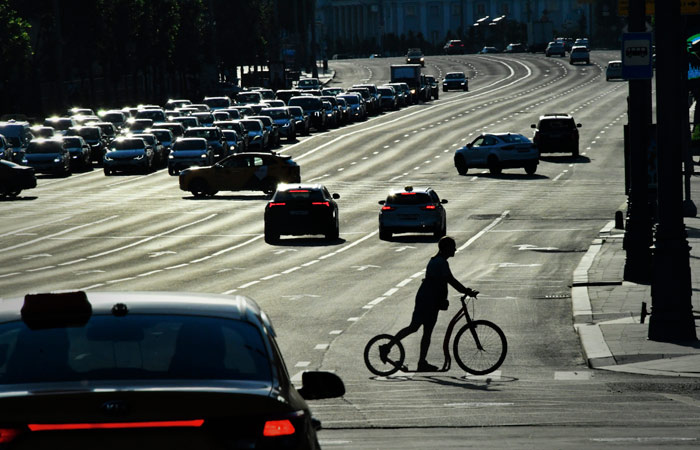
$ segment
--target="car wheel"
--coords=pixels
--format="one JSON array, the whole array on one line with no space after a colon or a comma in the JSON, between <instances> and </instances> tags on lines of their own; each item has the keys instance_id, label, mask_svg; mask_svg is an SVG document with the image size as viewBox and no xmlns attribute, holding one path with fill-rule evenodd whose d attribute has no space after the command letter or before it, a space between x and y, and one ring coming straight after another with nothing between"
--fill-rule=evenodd
<instances>
[{"instance_id":1,"label":"car wheel","mask_svg":"<svg viewBox=\"0 0 700 450\"><path fill-rule=\"evenodd\" d=\"M499 162L497 158L493 156L490 156L488 160L488 166L489 170L492 175L498 175L501 173L502 169Z\"/></svg>"},{"instance_id":2,"label":"car wheel","mask_svg":"<svg viewBox=\"0 0 700 450\"><path fill-rule=\"evenodd\" d=\"M444 223L438 228L436 228L432 235L436 237L436 238L440 238L446 235L447 233L447 225L448 224Z\"/></svg>"},{"instance_id":3,"label":"car wheel","mask_svg":"<svg viewBox=\"0 0 700 450\"><path fill-rule=\"evenodd\" d=\"M386 230L380 227L379 232L379 236L380 240L384 240L386 241L391 240L392 236L392 232Z\"/></svg>"},{"instance_id":4,"label":"car wheel","mask_svg":"<svg viewBox=\"0 0 700 450\"><path fill-rule=\"evenodd\" d=\"M525 165L525 170L528 175L532 175L536 172L537 164L533 163L529 163Z\"/></svg>"},{"instance_id":5,"label":"car wheel","mask_svg":"<svg viewBox=\"0 0 700 450\"><path fill-rule=\"evenodd\" d=\"M191 182L190 187L190 191L194 197L199 198L204 197L209 194L210 190L208 185L205 180L201 179L202 178L197 178Z\"/></svg>"},{"instance_id":6,"label":"car wheel","mask_svg":"<svg viewBox=\"0 0 700 450\"><path fill-rule=\"evenodd\" d=\"M456 156L454 160L456 169L460 175L465 175L468 171L468 167L465 160L463 156L459 155L460 156Z\"/></svg>"},{"instance_id":7,"label":"car wheel","mask_svg":"<svg viewBox=\"0 0 700 450\"><path fill-rule=\"evenodd\" d=\"M277 188L278 182L278 181L271 178L268 178L263 181L263 186L262 190L265 194L270 195L274 194Z\"/></svg>"},{"instance_id":8,"label":"car wheel","mask_svg":"<svg viewBox=\"0 0 700 450\"><path fill-rule=\"evenodd\" d=\"M337 224L335 225L325 233L325 239L329 241L334 241L338 239L339 237L339 228Z\"/></svg>"},{"instance_id":9,"label":"car wheel","mask_svg":"<svg viewBox=\"0 0 700 450\"><path fill-rule=\"evenodd\" d=\"M112 170L108 168L105 167L104 169L104 173L107 177L108 176L112 174Z\"/></svg>"},{"instance_id":10,"label":"car wheel","mask_svg":"<svg viewBox=\"0 0 700 450\"><path fill-rule=\"evenodd\" d=\"M443 87L443 92L448 92L448 88L447 87Z\"/></svg>"},{"instance_id":11,"label":"car wheel","mask_svg":"<svg viewBox=\"0 0 700 450\"><path fill-rule=\"evenodd\" d=\"M168 174L172 176L176 175L176 172L174 168L172 167L168 167Z\"/></svg>"},{"instance_id":12,"label":"car wheel","mask_svg":"<svg viewBox=\"0 0 700 450\"><path fill-rule=\"evenodd\" d=\"M266 243L271 244L278 242L280 238L280 234L275 232L268 226L266 226L265 229L264 234L264 238Z\"/></svg>"}]
</instances>

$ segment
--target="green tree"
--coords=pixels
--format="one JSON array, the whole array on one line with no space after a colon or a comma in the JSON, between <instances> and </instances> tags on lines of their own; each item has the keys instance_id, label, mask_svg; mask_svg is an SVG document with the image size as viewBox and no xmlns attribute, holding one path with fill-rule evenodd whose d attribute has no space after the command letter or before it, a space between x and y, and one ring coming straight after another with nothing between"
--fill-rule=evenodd
<instances>
[{"instance_id":1,"label":"green tree","mask_svg":"<svg viewBox=\"0 0 700 450\"><path fill-rule=\"evenodd\" d=\"M17 11L11 7L8 0L0 0L0 21L3 25L0 29L0 68L0 98L3 98L4 108L8 108L7 111L16 111L23 106L22 101L23 96L27 93L23 82L28 77L33 52L30 41L30 31L31 27L27 21L18 16Z\"/></svg>"}]
</instances>

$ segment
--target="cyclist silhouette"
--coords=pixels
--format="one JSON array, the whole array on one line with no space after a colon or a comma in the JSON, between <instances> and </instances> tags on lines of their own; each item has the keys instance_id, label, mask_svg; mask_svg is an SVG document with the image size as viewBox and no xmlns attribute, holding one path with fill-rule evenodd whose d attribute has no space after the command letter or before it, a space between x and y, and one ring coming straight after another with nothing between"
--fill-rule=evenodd
<instances>
[{"instance_id":1,"label":"cyclist silhouette","mask_svg":"<svg viewBox=\"0 0 700 450\"><path fill-rule=\"evenodd\" d=\"M428 363L426 359L430 344L432 332L437 321L438 314L441 308L446 309L448 290L448 283L459 292L475 297L479 292L466 287L459 282L452 274L447 260L456 253L456 244L453 238L446 236L441 238L438 244L438 253L430 259L427 265L425 277L422 281L416 296L414 310L410 324L398 332L390 342L380 347L380 356L384 362L393 345L407 336L417 331L423 325L423 334L420 345L420 352L417 371L437 371L437 367Z\"/></svg>"}]
</instances>

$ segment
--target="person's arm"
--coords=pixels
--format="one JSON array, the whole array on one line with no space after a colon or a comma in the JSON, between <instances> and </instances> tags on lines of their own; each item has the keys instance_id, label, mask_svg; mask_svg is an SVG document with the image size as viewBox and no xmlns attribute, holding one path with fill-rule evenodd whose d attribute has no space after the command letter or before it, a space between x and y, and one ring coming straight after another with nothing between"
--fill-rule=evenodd
<instances>
[{"instance_id":1,"label":"person's arm","mask_svg":"<svg viewBox=\"0 0 700 450\"><path fill-rule=\"evenodd\" d=\"M475 291L470 288L466 287L453 276L449 267L449 263L446 263L446 275L448 283L455 289L460 292L472 296L476 295L477 291Z\"/></svg>"}]
</instances>

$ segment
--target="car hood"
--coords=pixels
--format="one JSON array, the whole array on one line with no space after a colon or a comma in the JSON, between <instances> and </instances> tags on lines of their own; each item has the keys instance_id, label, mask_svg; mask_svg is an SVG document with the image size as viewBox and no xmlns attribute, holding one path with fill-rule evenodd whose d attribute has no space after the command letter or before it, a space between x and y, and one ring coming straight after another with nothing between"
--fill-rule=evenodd
<instances>
[{"instance_id":1,"label":"car hood","mask_svg":"<svg viewBox=\"0 0 700 450\"><path fill-rule=\"evenodd\" d=\"M24 156L28 162L41 162L52 161L57 158L61 157L61 153L25 153Z\"/></svg>"},{"instance_id":2,"label":"car hood","mask_svg":"<svg viewBox=\"0 0 700 450\"><path fill-rule=\"evenodd\" d=\"M206 154L206 151L202 150L177 150L179 151L175 151L171 152L172 157L175 158L188 158L199 157L204 154Z\"/></svg>"},{"instance_id":3,"label":"car hood","mask_svg":"<svg viewBox=\"0 0 700 450\"><path fill-rule=\"evenodd\" d=\"M121 150L117 151L110 151L106 153L106 157L114 159L131 159L139 156L143 156L146 152L143 150Z\"/></svg>"}]
</instances>

